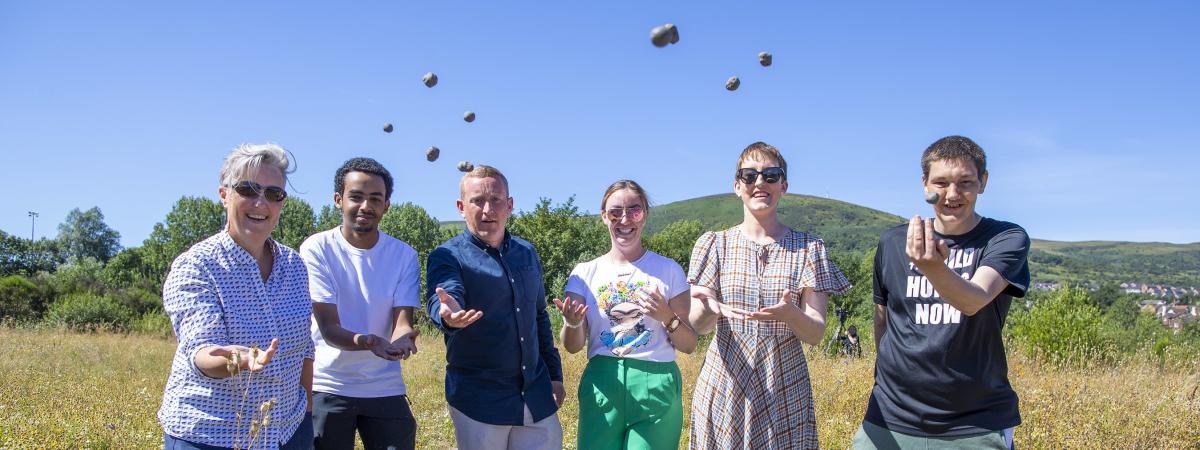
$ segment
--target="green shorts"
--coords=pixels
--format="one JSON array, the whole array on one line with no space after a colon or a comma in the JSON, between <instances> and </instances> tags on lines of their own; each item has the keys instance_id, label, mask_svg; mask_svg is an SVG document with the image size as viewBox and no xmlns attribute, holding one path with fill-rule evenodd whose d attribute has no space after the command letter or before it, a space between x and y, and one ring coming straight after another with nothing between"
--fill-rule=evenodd
<instances>
[{"instance_id":1,"label":"green shorts","mask_svg":"<svg viewBox=\"0 0 1200 450\"><path fill-rule=\"evenodd\" d=\"M658 362L602 356L594 356L589 361L581 378L578 391L579 405L578 445L580 449L678 449L683 422L681 373L675 362Z\"/></svg>"}]
</instances>

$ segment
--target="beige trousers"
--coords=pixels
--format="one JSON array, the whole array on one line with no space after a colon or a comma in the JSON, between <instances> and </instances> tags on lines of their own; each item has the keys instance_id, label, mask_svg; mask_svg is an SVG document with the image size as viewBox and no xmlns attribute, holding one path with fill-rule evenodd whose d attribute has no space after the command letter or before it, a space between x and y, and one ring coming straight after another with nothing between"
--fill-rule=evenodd
<instances>
[{"instance_id":1,"label":"beige trousers","mask_svg":"<svg viewBox=\"0 0 1200 450\"><path fill-rule=\"evenodd\" d=\"M528 408L524 409L524 426L493 425L475 421L453 407L448 406L454 426L458 449L463 450L487 450L500 449L523 450L562 450L563 432L557 413L535 423Z\"/></svg>"}]
</instances>

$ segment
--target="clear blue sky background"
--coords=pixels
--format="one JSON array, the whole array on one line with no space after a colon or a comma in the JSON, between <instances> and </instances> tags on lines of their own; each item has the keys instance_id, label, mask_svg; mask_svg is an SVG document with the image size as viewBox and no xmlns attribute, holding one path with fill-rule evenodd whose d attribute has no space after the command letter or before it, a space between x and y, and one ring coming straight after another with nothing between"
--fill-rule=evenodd
<instances>
[{"instance_id":1,"label":"clear blue sky background","mask_svg":"<svg viewBox=\"0 0 1200 450\"><path fill-rule=\"evenodd\" d=\"M220 159L240 142L277 142L295 153L300 169L291 179L295 194L317 207L331 202L333 170L345 159L360 155L378 158L398 177L394 201L413 201L441 220L454 220L458 160L493 164L508 173L518 209L530 209L540 196L561 201L572 195L591 212L607 184L622 177L642 181L658 204L731 191L734 160L744 146L759 139L778 146L790 160L792 192L827 196L905 216L930 211L921 201L918 155L931 141L948 134L971 135L988 151L992 179L978 209L984 214L1023 224L1036 239L1200 242L1197 169L1200 164L1199 3L1195 2L671 2L440 2L434 1L274 2L0 2L0 230L28 237L28 210L41 213L36 234L52 238L69 209L99 206L126 246L139 245L182 195L215 196ZM667 21L680 26L680 44L661 49L649 45L648 30ZM755 56L764 49L775 54L775 65L762 69ZM742 77L742 89L727 93L722 84L731 74ZM428 164L423 153L430 144L442 148L442 159ZM419 77L432 69L442 82L427 90ZM465 109L478 112L475 124L460 120ZM381 132L383 122L396 124L392 135Z\"/></svg>"}]
</instances>

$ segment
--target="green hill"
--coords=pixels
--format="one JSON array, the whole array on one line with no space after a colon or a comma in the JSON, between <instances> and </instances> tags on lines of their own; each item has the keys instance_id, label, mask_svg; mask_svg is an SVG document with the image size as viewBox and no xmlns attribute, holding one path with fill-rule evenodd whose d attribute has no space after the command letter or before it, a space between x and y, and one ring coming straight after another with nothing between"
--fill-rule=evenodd
<instances>
[{"instance_id":1,"label":"green hill","mask_svg":"<svg viewBox=\"0 0 1200 450\"><path fill-rule=\"evenodd\" d=\"M815 234L824 240L832 252L865 252L874 248L882 231L903 222L902 217L842 201L805 195L787 194L780 202L778 213L783 223L795 229ZM705 229L714 230L727 228L741 222L743 217L742 201L732 193L714 195L654 206L647 226L650 233L656 232L674 221L692 219L701 221Z\"/></svg>"},{"instance_id":2,"label":"green hill","mask_svg":"<svg viewBox=\"0 0 1200 450\"><path fill-rule=\"evenodd\" d=\"M1079 284L1100 284L1110 282L1130 282L1169 285L1183 287L1200 286L1200 243L1183 244L1100 241L1067 242L1040 240L1034 239L1030 256L1032 273L1037 281Z\"/></svg>"}]
</instances>

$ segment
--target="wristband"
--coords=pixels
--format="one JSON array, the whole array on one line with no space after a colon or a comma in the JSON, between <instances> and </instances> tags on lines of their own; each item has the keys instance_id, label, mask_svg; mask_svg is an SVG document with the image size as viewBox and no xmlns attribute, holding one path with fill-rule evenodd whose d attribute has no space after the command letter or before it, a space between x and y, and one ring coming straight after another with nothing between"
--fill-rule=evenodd
<instances>
[{"instance_id":1,"label":"wristband","mask_svg":"<svg viewBox=\"0 0 1200 450\"><path fill-rule=\"evenodd\" d=\"M572 324L564 318L563 322L565 327L574 329L575 328L580 328L583 324L586 319L582 320L577 324Z\"/></svg>"}]
</instances>

